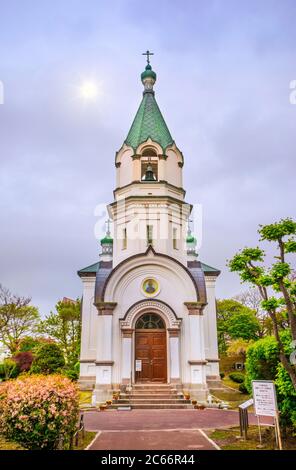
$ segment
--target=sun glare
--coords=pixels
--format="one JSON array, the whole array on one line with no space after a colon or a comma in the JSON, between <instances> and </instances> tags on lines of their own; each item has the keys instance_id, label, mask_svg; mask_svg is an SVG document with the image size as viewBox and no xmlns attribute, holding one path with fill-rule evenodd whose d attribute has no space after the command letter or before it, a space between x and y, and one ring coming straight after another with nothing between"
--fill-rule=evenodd
<instances>
[{"instance_id":1,"label":"sun glare","mask_svg":"<svg viewBox=\"0 0 296 470\"><path fill-rule=\"evenodd\" d=\"M93 82L89 81L84 81L86 82L83 82L80 88L80 93L83 99L84 98L86 100L95 100L98 95L98 89L97 85Z\"/></svg>"}]
</instances>

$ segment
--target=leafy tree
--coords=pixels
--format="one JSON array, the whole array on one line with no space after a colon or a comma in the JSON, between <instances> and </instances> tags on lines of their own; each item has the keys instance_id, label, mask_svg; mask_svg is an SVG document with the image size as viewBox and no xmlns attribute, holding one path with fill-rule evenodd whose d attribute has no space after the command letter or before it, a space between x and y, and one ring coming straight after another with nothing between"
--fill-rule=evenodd
<instances>
[{"instance_id":1,"label":"leafy tree","mask_svg":"<svg viewBox=\"0 0 296 470\"><path fill-rule=\"evenodd\" d=\"M226 354L228 343L233 339L241 338L245 340L257 339L259 332L259 322L255 316L254 311L235 300L231 299L217 300L217 319L218 341L220 354Z\"/></svg>"},{"instance_id":2,"label":"leafy tree","mask_svg":"<svg viewBox=\"0 0 296 470\"><path fill-rule=\"evenodd\" d=\"M228 322L228 331L231 338L236 339L241 338L245 340L249 340L258 338L259 334L258 335L259 329L259 323L253 312L248 309L244 306L244 310L236 313L231 316Z\"/></svg>"},{"instance_id":3,"label":"leafy tree","mask_svg":"<svg viewBox=\"0 0 296 470\"><path fill-rule=\"evenodd\" d=\"M31 368L31 372L33 373L50 374L55 372L60 371L60 369L64 367L65 363L63 353L60 347L54 343L49 344L44 344L39 348L37 352Z\"/></svg>"},{"instance_id":4,"label":"leafy tree","mask_svg":"<svg viewBox=\"0 0 296 470\"><path fill-rule=\"evenodd\" d=\"M0 340L10 352L13 355L18 349L21 339L25 336L36 331L39 320L39 313L36 307L29 305L31 301L31 298L20 297L20 296L13 294L7 289L0 285Z\"/></svg>"},{"instance_id":5,"label":"leafy tree","mask_svg":"<svg viewBox=\"0 0 296 470\"><path fill-rule=\"evenodd\" d=\"M81 314L80 316L81 303L79 299L72 301L68 299L64 299L56 304L56 312L52 312L47 316L45 320L40 323L39 331L46 334L51 338L59 345L63 352L68 366L72 367L79 360L81 331Z\"/></svg>"},{"instance_id":6,"label":"leafy tree","mask_svg":"<svg viewBox=\"0 0 296 470\"><path fill-rule=\"evenodd\" d=\"M231 340L227 348L227 355L230 356L241 356L245 359L246 358L246 354L249 347L253 343L252 339L247 341L241 338L233 340Z\"/></svg>"},{"instance_id":7,"label":"leafy tree","mask_svg":"<svg viewBox=\"0 0 296 470\"><path fill-rule=\"evenodd\" d=\"M296 340L296 282L292 275L293 271L290 263L287 258L296 252L296 222L289 218L281 220L277 223L266 225L261 225L258 231L261 237L259 241L275 242L278 252L274 257L275 261L269 268L264 265L265 259L265 253L260 247L252 248L245 248L235 255L229 262L229 267L231 271L238 272L242 281L257 287L262 300L261 306L268 314L272 322L274 335L278 344L280 360L284 368L289 375L295 390L296 388L296 369L294 365L290 363L289 358L287 357L280 333L281 328L279 322L278 314L284 309L286 310L288 326L293 340Z\"/></svg>"}]
</instances>

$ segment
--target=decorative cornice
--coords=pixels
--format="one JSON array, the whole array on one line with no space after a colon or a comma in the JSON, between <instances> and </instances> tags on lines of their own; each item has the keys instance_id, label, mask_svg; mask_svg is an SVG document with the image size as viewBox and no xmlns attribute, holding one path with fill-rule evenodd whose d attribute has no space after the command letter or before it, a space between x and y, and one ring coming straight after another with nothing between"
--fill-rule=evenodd
<instances>
[{"instance_id":1,"label":"decorative cornice","mask_svg":"<svg viewBox=\"0 0 296 470\"><path fill-rule=\"evenodd\" d=\"M169 337L179 337L180 335L180 329L172 328L168 328Z\"/></svg>"},{"instance_id":2,"label":"decorative cornice","mask_svg":"<svg viewBox=\"0 0 296 470\"><path fill-rule=\"evenodd\" d=\"M207 363L207 361L205 360L188 360L189 365L206 365Z\"/></svg>"},{"instance_id":3,"label":"decorative cornice","mask_svg":"<svg viewBox=\"0 0 296 470\"><path fill-rule=\"evenodd\" d=\"M156 184L163 184L168 187L174 189L174 190L182 192L183 196L185 196L186 192L182 187L176 186L170 183L165 180L157 180L159 181L146 182L146 184L150 183L155 185ZM125 189L135 184L137 184L141 183L141 186L144 182L140 180L134 180L126 185L119 187L118 187L113 191L114 197L118 191L121 190ZM111 203L114 204L114 203L115 202Z\"/></svg>"},{"instance_id":4,"label":"decorative cornice","mask_svg":"<svg viewBox=\"0 0 296 470\"><path fill-rule=\"evenodd\" d=\"M141 155L139 154L135 154L133 155L132 156L132 160L140 160L141 159Z\"/></svg>"},{"instance_id":5,"label":"decorative cornice","mask_svg":"<svg viewBox=\"0 0 296 470\"><path fill-rule=\"evenodd\" d=\"M119 168L121 166L121 162L116 162L115 165L116 168Z\"/></svg>"},{"instance_id":6,"label":"decorative cornice","mask_svg":"<svg viewBox=\"0 0 296 470\"><path fill-rule=\"evenodd\" d=\"M203 311L205 304L200 302L184 302L184 305L187 307L189 316L190 315L203 315Z\"/></svg>"},{"instance_id":7,"label":"decorative cornice","mask_svg":"<svg viewBox=\"0 0 296 470\"><path fill-rule=\"evenodd\" d=\"M103 361L95 361L95 364L98 366L113 366L114 362L115 361L110 360L107 360Z\"/></svg>"},{"instance_id":8,"label":"decorative cornice","mask_svg":"<svg viewBox=\"0 0 296 470\"><path fill-rule=\"evenodd\" d=\"M169 157L168 156L164 154L160 154L158 156L160 161L161 160L165 160Z\"/></svg>"},{"instance_id":9,"label":"decorative cornice","mask_svg":"<svg viewBox=\"0 0 296 470\"><path fill-rule=\"evenodd\" d=\"M120 330L122 331L122 337L125 338L132 338L134 330L135 329L129 329L128 328Z\"/></svg>"},{"instance_id":10,"label":"decorative cornice","mask_svg":"<svg viewBox=\"0 0 296 470\"><path fill-rule=\"evenodd\" d=\"M117 306L117 302L96 302L98 303L94 303L98 311L98 314L101 315L113 315L113 312L116 306Z\"/></svg>"}]
</instances>

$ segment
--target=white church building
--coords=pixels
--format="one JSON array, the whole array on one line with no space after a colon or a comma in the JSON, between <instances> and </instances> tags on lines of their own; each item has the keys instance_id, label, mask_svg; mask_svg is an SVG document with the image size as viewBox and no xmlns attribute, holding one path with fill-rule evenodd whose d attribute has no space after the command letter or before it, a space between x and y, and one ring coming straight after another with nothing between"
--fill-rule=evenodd
<instances>
[{"instance_id":1,"label":"white church building","mask_svg":"<svg viewBox=\"0 0 296 470\"><path fill-rule=\"evenodd\" d=\"M83 284L80 388L94 388L97 404L111 398L115 390L126 395L141 386L151 391L155 387L189 392L192 398L202 401L207 397L209 386L220 379L217 341L215 283L220 271L201 262L196 252L196 240L189 228L189 219L192 207L185 199L182 176L184 161L182 153L174 142L155 99L154 86L157 74L151 68L148 55L147 65L140 77L144 87L143 97L126 139L115 157L116 179L113 202L109 204L108 211L113 227L113 238L108 227L106 236L101 240L101 253L97 262L77 272Z\"/></svg>"}]
</instances>

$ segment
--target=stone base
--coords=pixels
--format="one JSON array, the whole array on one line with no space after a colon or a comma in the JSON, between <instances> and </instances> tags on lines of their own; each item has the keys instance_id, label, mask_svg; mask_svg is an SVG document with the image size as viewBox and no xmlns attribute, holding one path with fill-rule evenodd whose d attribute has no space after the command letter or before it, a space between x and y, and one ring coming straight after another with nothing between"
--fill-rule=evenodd
<instances>
[{"instance_id":1,"label":"stone base","mask_svg":"<svg viewBox=\"0 0 296 470\"><path fill-rule=\"evenodd\" d=\"M206 377L207 383L208 388L211 389L221 389L223 388L223 384L220 375L211 375Z\"/></svg>"},{"instance_id":2,"label":"stone base","mask_svg":"<svg viewBox=\"0 0 296 470\"><path fill-rule=\"evenodd\" d=\"M79 389L82 390L86 391L93 390L95 386L95 380L96 380L95 376L88 376L86 377L80 376L78 382Z\"/></svg>"},{"instance_id":3,"label":"stone base","mask_svg":"<svg viewBox=\"0 0 296 470\"><path fill-rule=\"evenodd\" d=\"M92 404L95 405L106 404L104 403L108 400L112 400L112 398L113 390L111 385L102 385L96 384L96 385L93 392L93 400L94 400Z\"/></svg>"},{"instance_id":4,"label":"stone base","mask_svg":"<svg viewBox=\"0 0 296 470\"><path fill-rule=\"evenodd\" d=\"M190 384L183 384L183 391L188 391L190 394L190 399L192 400L196 400L199 402L206 402L209 394L209 390L206 384L194 384L188 383Z\"/></svg>"}]
</instances>

